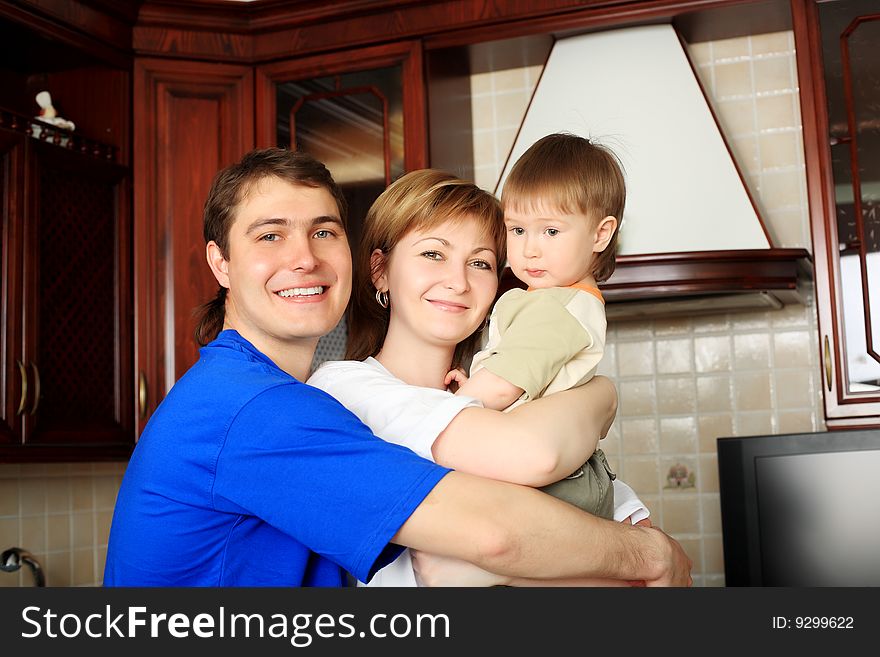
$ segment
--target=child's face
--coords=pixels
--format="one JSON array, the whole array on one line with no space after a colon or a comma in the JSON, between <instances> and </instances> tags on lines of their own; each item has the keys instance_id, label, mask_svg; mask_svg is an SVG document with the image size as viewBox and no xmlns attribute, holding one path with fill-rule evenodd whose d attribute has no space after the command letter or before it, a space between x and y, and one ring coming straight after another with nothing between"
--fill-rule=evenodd
<instances>
[{"instance_id":1,"label":"child's face","mask_svg":"<svg viewBox=\"0 0 880 657\"><path fill-rule=\"evenodd\" d=\"M533 288L563 287L578 283L595 284L590 272L597 243L597 223L594 218L581 213L569 214L543 204L538 204L527 209L505 208L505 222L507 229L507 252L509 264L516 277Z\"/></svg>"}]
</instances>

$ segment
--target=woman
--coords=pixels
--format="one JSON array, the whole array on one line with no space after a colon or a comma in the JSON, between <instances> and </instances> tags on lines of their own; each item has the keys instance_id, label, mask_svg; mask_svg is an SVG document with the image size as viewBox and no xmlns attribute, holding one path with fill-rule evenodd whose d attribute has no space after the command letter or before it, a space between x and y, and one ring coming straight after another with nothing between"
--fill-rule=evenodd
<instances>
[{"instance_id":1,"label":"woman","mask_svg":"<svg viewBox=\"0 0 880 657\"><path fill-rule=\"evenodd\" d=\"M536 487L558 481L584 463L612 422L617 401L611 383L600 377L586 386L536 400L505 413L482 408L477 400L447 392L449 369L463 366L475 349L498 286L500 264L505 260L505 228L498 200L476 186L439 171L423 170L406 174L387 189L370 208L356 259L349 323L348 360L322 365L308 381L337 398L383 439L403 445L440 464L474 474ZM409 555L405 555L376 575L370 585L415 586ZM640 520L632 513L648 514L626 485L615 489L617 519ZM480 578L480 583L527 583Z\"/></svg>"}]
</instances>

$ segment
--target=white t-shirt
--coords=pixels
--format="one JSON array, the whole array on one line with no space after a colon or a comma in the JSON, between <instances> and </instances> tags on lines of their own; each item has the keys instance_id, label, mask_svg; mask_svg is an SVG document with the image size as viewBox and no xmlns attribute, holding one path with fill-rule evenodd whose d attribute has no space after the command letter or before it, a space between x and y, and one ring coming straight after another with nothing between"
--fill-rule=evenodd
<instances>
[{"instance_id":1,"label":"white t-shirt","mask_svg":"<svg viewBox=\"0 0 880 657\"><path fill-rule=\"evenodd\" d=\"M409 385L394 376L371 356L363 361L334 361L325 363L312 374L307 383L323 390L337 399L383 440L407 447L424 458L433 460L431 449L434 441L460 411L471 406L483 406L479 400L437 389ZM408 549L396 560L375 574L368 586L416 586ZM614 483L615 519L619 521L631 516L635 522L648 517L649 512L630 487L616 479Z\"/></svg>"}]
</instances>

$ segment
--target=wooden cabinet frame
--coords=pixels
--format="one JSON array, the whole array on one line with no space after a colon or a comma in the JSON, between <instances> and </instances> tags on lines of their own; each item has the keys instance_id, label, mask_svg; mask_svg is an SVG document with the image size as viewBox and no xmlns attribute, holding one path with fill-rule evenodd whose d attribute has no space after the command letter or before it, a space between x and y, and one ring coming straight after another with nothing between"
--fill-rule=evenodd
<instances>
[{"instance_id":1,"label":"wooden cabinet frame","mask_svg":"<svg viewBox=\"0 0 880 657\"><path fill-rule=\"evenodd\" d=\"M257 67L255 73L256 137L257 147L276 146L276 85L283 82L313 77L329 76L368 69L401 65L402 71L404 126L404 166L407 171L427 167L427 137L422 48L419 41L406 41L397 43L278 62Z\"/></svg>"},{"instance_id":2,"label":"wooden cabinet frame","mask_svg":"<svg viewBox=\"0 0 880 657\"><path fill-rule=\"evenodd\" d=\"M826 423L829 429L860 427L880 427L880 394L850 393L845 384L843 373L846 360L846 346L843 339L843 309L838 293L840 283L839 252L833 176L829 144L827 99L824 78L818 11L814 0L792 0L792 8L802 115L810 218L814 255L816 306L818 315L822 390L825 402Z\"/></svg>"}]
</instances>

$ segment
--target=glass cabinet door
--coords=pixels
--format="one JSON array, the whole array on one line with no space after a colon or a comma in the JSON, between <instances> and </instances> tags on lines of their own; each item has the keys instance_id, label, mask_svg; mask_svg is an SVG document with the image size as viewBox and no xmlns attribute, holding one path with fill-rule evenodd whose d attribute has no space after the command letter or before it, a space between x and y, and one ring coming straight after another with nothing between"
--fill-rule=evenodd
<instances>
[{"instance_id":1,"label":"glass cabinet door","mask_svg":"<svg viewBox=\"0 0 880 657\"><path fill-rule=\"evenodd\" d=\"M363 218L372 203L388 184L405 172L427 166L425 100L421 46L417 43L404 42L390 45L274 63L257 68L257 144L262 147L275 146L302 149L325 163L349 201L349 232L352 243L357 243Z\"/></svg>"},{"instance_id":2,"label":"glass cabinet door","mask_svg":"<svg viewBox=\"0 0 880 657\"><path fill-rule=\"evenodd\" d=\"M359 242L364 218L370 206L388 185L405 172L427 167L427 148L424 80L421 45L417 42L404 42L382 46L280 62L258 67L256 74L256 122L258 147L279 146L306 151L325 163L348 201L348 235L353 251ZM343 320L334 331L320 340L312 367L326 360L343 358L348 331Z\"/></svg>"},{"instance_id":3,"label":"glass cabinet door","mask_svg":"<svg viewBox=\"0 0 880 657\"><path fill-rule=\"evenodd\" d=\"M875 0L840 0L817 4L823 56L836 229L839 321L838 338L843 346L839 377L842 393L847 395L880 396L880 58L876 52L880 40L880 7Z\"/></svg>"},{"instance_id":4,"label":"glass cabinet door","mask_svg":"<svg viewBox=\"0 0 880 657\"><path fill-rule=\"evenodd\" d=\"M401 65L279 83L276 87L276 145L307 152L324 162L343 191L349 204L349 234L353 244L359 240L361 223L371 204L390 182L404 172L402 90Z\"/></svg>"}]
</instances>

